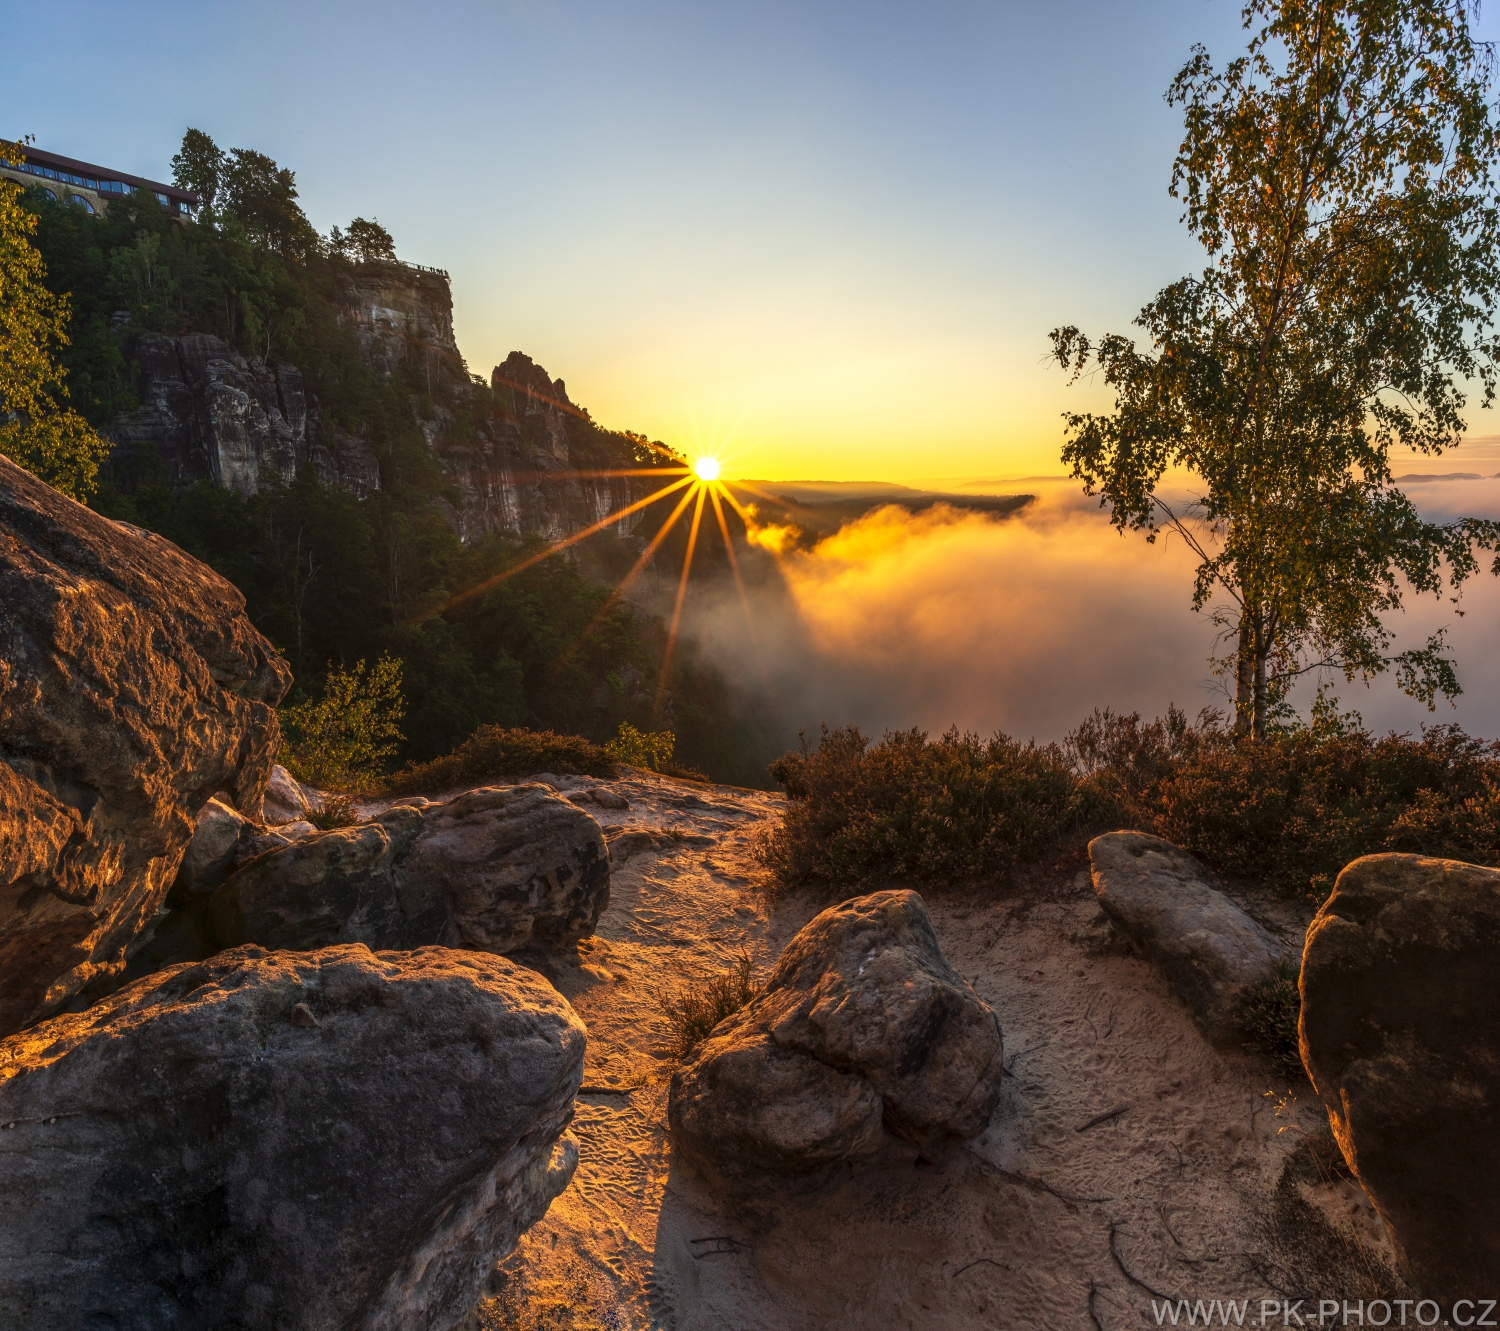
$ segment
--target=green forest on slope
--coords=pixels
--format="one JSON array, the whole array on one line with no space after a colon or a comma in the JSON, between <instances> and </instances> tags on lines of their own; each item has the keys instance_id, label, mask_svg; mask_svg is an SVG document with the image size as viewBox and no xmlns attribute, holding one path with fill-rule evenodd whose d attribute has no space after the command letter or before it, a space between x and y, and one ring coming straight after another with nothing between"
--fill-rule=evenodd
<instances>
[{"instance_id":1,"label":"green forest on slope","mask_svg":"<svg viewBox=\"0 0 1500 1331\"><path fill-rule=\"evenodd\" d=\"M62 356L73 406L102 432L138 404L130 347L139 332L215 334L243 355L297 365L320 404L325 425L362 436L380 460L380 489L365 498L321 483L309 467L288 484L272 478L250 499L205 482L173 488L153 445L115 451L92 505L105 514L159 532L220 572L244 593L251 619L290 660L298 677L290 703L317 695L328 668L390 654L402 660L406 740L396 762L419 761L447 752L484 724L521 725L608 740L622 723L676 732L676 760L720 780L762 786L777 745L749 703L683 641L670 659L670 714L654 707L666 640L665 624L622 601L609 605L610 590L638 556L639 542L601 533L575 547L576 557L548 559L451 606L451 599L543 548L541 539L500 533L464 544L442 515L445 475L419 428L441 406L454 421L448 435L461 441L479 419L508 410L488 384L459 364L438 384L410 362L382 381L364 361L335 298L336 283L361 259L394 257L388 234L361 220L323 239L297 205L294 175L257 152L222 153L192 130L174 164L180 183L204 193L206 205L197 221L175 222L143 191L112 204L103 218L28 189L49 288L71 298L70 345ZM638 436L600 431L634 465L670 465Z\"/></svg>"}]
</instances>

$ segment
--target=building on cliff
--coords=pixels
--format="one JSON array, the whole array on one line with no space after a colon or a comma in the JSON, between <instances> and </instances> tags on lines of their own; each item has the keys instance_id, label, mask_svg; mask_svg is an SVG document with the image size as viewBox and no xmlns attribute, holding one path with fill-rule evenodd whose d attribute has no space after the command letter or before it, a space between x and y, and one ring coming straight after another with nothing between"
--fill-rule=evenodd
<instances>
[{"instance_id":1,"label":"building on cliff","mask_svg":"<svg viewBox=\"0 0 1500 1331\"><path fill-rule=\"evenodd\" d=\"M639 468L628 439L598 427L567 395L566 387L521 352L513 352L492 374L488 392L470 374L454 339L450 282L446 272L400 262L370 261L352 265L336 287L337 316L352 329L360 357L375 376L388 383L402 370L425 386L425 404L412 400L413 420L448 481L444 515L465 542L501 530L558 540L632 504L655 488L648 478L598 474ZM240 355L214 335L192 334L174 338L144 332L134 339L128 355L138 367L138 408L117 418L111 433L120 449L154 444L174 486L206 480L244 495L255 494L269 474L290 481L303 467L312 467L323 483L344 486L362 497L381 487L380 463L370 440L332 425L298 367ZM610 525L621 536L631 535L643 516L638 512Z\"/></svg>"},{"instance_id":2,"label":"building on cliff","mask_svg":"<svg viewBox=\"0 0 1500 1331\"><path fill-rule=\"evenodd\" d=\"M102 215L107 212L109 202L129 195L140 188L151 191L164 209L175 218L183 220L196 214L201 201L196 193L171 185L26 146L22 163L16 166L0 159L0 175L28 187L39 187L53 199L84 208L91 214Z\"/></svg>"}]
</instances>

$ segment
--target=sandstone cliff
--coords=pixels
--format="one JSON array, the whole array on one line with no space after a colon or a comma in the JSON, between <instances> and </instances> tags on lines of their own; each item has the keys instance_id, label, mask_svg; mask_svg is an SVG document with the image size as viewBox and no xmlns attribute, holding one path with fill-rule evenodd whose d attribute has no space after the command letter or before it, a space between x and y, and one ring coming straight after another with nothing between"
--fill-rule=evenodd
<instances>
[{"instance_id":1,"label":"sandstone cliff","mask_svg":"<svg viewBox=\"0 0 1500 1331\"><path fill-rule=\"evenodd\" d=\"M356 265L333 288L339 318L352 332L359 357L376 378L405 392L411 422L441 464L449 484L446 517L465 541L499 530L559 539L650 493L650 478L578 476L639 466L631 440L598 427L568 397L565 386L523 354L515 351L492 374L490 395L469 373L454 338L450 281L445 273L398 263L372 262ZM205 480L248 496L272 477L288 480L311 465L325 484L344 486L362 497L381 487L381 464L369 439L334 427L297 366L241 356L215 336L195 334L174 338L142 333L132 344L141 406L117 419L113 433L122 448L150 443L159 450L173 487ZM629 535L641 518L634 514L617 524L618 534Z\"/></svg>"}]
</instances>

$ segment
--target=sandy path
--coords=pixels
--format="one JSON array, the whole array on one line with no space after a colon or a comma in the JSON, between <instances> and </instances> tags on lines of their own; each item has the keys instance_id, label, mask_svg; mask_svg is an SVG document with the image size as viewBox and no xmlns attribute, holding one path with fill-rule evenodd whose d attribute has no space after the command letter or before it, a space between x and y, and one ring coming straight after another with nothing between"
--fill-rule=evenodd
<instances>
[{"instance_id":1,"label":"sandy path","mask_svg":"<svg viewBox=\"0 0 1500 1331\"><path fill-rule=\"evenodd\" d=\"M1306 1085L1288 1101L1286 1080L1255 1054L1210 1049L1151 967L1128 953L1103 921L1081 868L1008 896L968 889L927 897L944 953L1000 1015L1011 1073L1003 1106L986 1135L938 1167L919 1165L906 1147L809 1197L770 1186L747 1207L728 1208L670 1152L664 1116L670 1065L656 1049L665 1032L657 1000L678 978L725 968L740 947L749 947L763 974L782 946L827 901L798 896L766 911L749 849L781 807L778 797L730 788L705 788L639 775L611 783L632 808L596 811L603 824L677 832L614 869L611 904L595 938L563 961L536 959L589 1025L586 1085L627 1092L581 1094L574 1128L581 1150L576 1180L503 1265L477 1320L488 1331L504 1328L786 1328L1113 1328L1153 1324L1150 1289L1177 1298L1279 1299L1277 1242L1269 1225L1274 1187L1301 1131L1323 1123Z\"/></svg>"}]
</instances>

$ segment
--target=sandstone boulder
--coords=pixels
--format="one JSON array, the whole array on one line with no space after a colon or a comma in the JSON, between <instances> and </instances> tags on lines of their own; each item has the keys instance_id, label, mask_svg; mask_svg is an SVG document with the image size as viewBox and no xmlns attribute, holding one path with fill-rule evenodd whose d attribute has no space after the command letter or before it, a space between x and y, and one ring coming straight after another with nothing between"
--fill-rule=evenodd
<instances>
[{"instance_id":1,"label":"sandstone boulder","mask_svg":"<svg viewBox=\"0 0 1500 1331\"><path fill-rule=\"evenodd\" d=\"M304 954L244 948L139 981L82 1014L63 1015L0 1043L0 1325L70 1331L106 1326L127 1331L222 1327L292 1331L354 1326L372 1331L447 1330L470 1311L486 1274L568 1183L577 1157L564 1132L582 1072L586 1032L569 1006L541 977L496 957L437 948L375 955L355 944Z\"/></svg>"},{"instance_id":2,"label":"sandstone boulder","mask_svg":"<svg viewBox=\"0 0 1500 1331\"><path fill-rule=\"evenodd\" d=\"M217 799L210 799L198 813L194 832L183 858L174 890L177 894L210 892L226 877L240 855L261 835L255 825L236 810Z\"/></svg>"},{"instance_id":3,"label":"sandstone boulder","mask_svg":"<svg viewBox=\"0 0 1500 1331\"><path fill-rule=\"evenodd\" d=\"M58 1010L85 986L102 984L123 968L127 946L159 911L194 831L194 815L218 792L244 813L257 812L280 738L273 708L290 684L290 671L245 616L243 598L228 582L161 537L100 517L0 457L0 915L0 1035Z\"/></svg>"},{"instance_id":4,"label":"sandstone boulder","mask_svg":"<svg viewBox=\"0 0 1500 1331\"><path fill-rule=\"evenodd\" d=\"M1089 845L1093 887L1101 907L1139 955L1155 963L1206 1037L1217 1042L1232 1042L1241 1035L1239 1011L1247 990L1275 970L1285 946L1211 883L1209 873L1194 857L1163 839L1137 832L1123 831L1096 837Z\"/></svg>"},{"instance_id":5,"label":"sandstone boulder","mask_svg":"<svg viewBox=\"0 0 1500 1331\"><path fill-rule=\"evenodd\" d=\"M733 1182L768 1172L805 1173L873 1155L893 1136L931 1153L982 1134L1000 1102L1003 1041L996 1015L944 960L923 902L914 891L887 891L856 898L821 913L790 941L759 997L721 1024L672 1079L668 1111L676 1145L709 1170Z\"/></svg>"},{"instance_id":6,"label":"sandstone boulder","mask_svg":"<svg viewBox=\"0 0 1500 1331\"><path fill-rule=\"evenodd\" d=\"M1456 1299L1500 1296L1500 954L1500 871L1407 854L1380 854L1357 859L1344 869L1309 929L1302 966L1300 1040L1304 1065L1325 1106L1342 1152L1388 1229L1403 1276L1424 1295L1449 1306Z\"/></svg>"},{"instance_id":7,"label":"sandstone boulder","mask_svg":"<svg viewBox=\"0 0 1500 1331\"><path fill-rule=\"evenodd\" d=\"M294 844L259 857L226 879L211 899L212 926L223 946L254 942L267 947L305 949L341 942L362 942L377 948L410 948L432 943L504 953L526 945L562 946L590 934L609 900L609 863L600 828L592 818L542 786L530 785L474 789L443 803L394 806L369 823L308 835Z\"/></svg>"},{"instance_id":8,"label":"sandstone boulder","mask_svg":"<svg viewBox=\"0 0 1500 1331\"><path fill-rule=\"evenodd\" d=\"M275 764L267 784L263 806L263 821L271 825L301 821L315 811L316 795L289 773L283 765Z\"/></svg>"}]
</instances>

